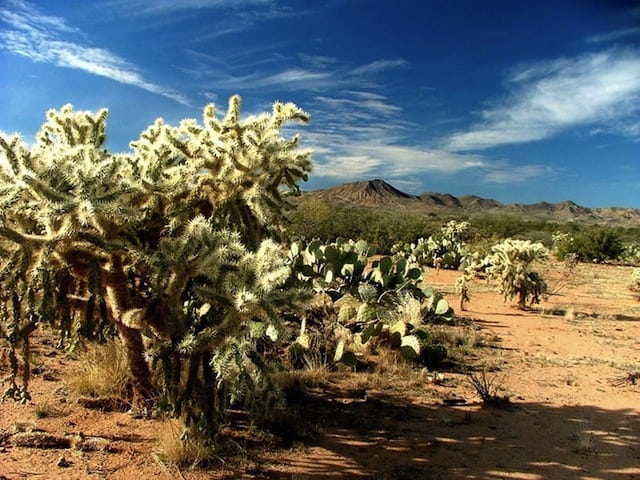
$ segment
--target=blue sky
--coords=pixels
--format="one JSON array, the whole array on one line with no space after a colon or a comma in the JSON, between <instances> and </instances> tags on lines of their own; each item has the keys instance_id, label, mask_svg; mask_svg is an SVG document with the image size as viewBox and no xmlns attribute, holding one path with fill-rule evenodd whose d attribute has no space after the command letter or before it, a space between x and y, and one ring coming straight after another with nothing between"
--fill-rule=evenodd
<instances>
[{"instance_id":1,"label":"blue sky","mask_svg":"<svg viewBox=\"0 0 640 480\"><path fill-rule=\"evenodd\" d=\"M49 110L71 102L78 110L110 109L108 148L126 152L128 143L159 116L176 125L182 118L200 118L203 105L213 101L224 111L229 95L240 93L246 115L267 111L274 100L294 102L311 114L311 124L288 129L302 135L304 146L314 149L314 169L305 191L350 181L382 178L409 194L435 191L457 195L474 194L509 203L573 200L584 206L619 206L640 208L640 7L637 2L610 0L412 0L149 0L47 1L1 0L0 13L0 131L19 132L30 142Z\"/></svg>"}]
</instances>

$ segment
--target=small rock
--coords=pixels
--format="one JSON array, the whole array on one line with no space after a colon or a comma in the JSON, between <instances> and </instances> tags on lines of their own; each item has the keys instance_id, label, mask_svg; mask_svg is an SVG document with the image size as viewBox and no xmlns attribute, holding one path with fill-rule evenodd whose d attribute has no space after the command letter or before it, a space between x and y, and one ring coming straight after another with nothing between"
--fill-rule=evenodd
<instances>
[{"instance_id":1,"label":"small rock","mask_svg":"<svg viewBox=\"0 0 640 480\"><path fill-rule=\"evenodd\" d=\"M66 468L70 466L71 466L71 462L67 460L66 460L64 456L60 456L57 461L55 465L61 468Z\"/></svg>"}]
</instances>

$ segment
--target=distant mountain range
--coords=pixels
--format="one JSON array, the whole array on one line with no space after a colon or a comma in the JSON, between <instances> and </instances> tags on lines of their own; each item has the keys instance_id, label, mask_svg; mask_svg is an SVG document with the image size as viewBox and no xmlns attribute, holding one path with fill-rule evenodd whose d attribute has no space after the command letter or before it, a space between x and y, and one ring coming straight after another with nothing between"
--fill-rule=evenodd
<instances>
[{"instance_id":1,"label":"distant mountain range","mask_svg":"<svg viewBox=\"0 0 640 480\"><path fill-rule=\"evenodd\" d=\"M614 226L640 226L640 210L620 207L596 208L585 208L571 201L556 203L539 202L532 204L504 204L492 199L487 199L472 195L457 197L447 193L427 192L417 195L412 195L401 191L381 179L341 184L331 188L306 192L305 196L314 197L345 206L378 208L419 213L430 213L467 215L498 214L517 215L524 218L550 221L600 224Z\"/></svg>"}]
</instances>

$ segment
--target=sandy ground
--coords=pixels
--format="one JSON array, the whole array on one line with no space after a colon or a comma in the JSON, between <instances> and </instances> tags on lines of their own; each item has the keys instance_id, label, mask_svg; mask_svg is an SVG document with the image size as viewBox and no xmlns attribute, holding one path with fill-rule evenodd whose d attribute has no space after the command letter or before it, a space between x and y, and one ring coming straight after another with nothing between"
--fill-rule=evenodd
<instances>
[{"instance_id":1,"label":"sandy ground","mask_svg":"<svg viewBox=\"0 0 640 480\"><path fill-rule=\"evenodd\" d=\"M68 400L65 379L74 361L58 351L42 336L35 345L41 368L32 383L32 403L23 405L8 401L0 404L0 479L144 479L267 478L296 480L333 478L352 479L633 479L640 478L640 383L623 380L628 373L640 371L640 301L628 289L632 268L600 265L581 265L567 278L560 263L544 267L554 294L533 310L522 312L505 303L492 285L476 279L471 285L471 301L466 312L456 312L468 318L488 345L470 357L476 367L486 367L486 378L510 403L496 407L484 407L464 374L445 371L439 384L432 383L433 372L419 371L402 379L381 375L375 381L362 374L352 374L310 391L308 397L290 407L305 417L311 431L303 440L277 448L238 448L243 458L232 462L221 459L211 470L181 469L161 463L154 454L159 430L167 426L158 420L136 419L126 413L90 410ZM17 431L35 431L70 438L69 448L31 448L16 446ZM453 285L458 272L431 272L426 281L445 293L454 305ZM6 373L6 358L1 372Z\"/></svg>"}]
</instances>

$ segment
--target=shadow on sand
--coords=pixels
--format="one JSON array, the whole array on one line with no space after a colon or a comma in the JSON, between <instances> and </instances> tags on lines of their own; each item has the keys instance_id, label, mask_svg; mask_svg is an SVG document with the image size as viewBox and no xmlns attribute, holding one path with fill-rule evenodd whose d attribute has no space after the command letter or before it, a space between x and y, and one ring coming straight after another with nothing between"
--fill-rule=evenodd
<instances>
[{"instance_id":1,"label":"shadow on sand","mask_svg":"<svg viewBox=\"0 0 640 480\"><path fill-rule=\"evenodd\" d=\"M490 408L475 404L451 407L438 404L420 405L398 400L398 394L387 397L383 395L342 397L325 393L321 395L311 393L295 405L304 421L313 422L319 431L316 438L304 440L304 446L287 452L279 459L288 472L278 472L276 467L264 467L257 478L292 479L380 479L389 480L412 479L546 479L550 480L589 479L622 479L640 478L640 417L635 410L606 410L591 406L551 406L537 403L515 402L507 409Z\"/></svg>"}]
</instances>

